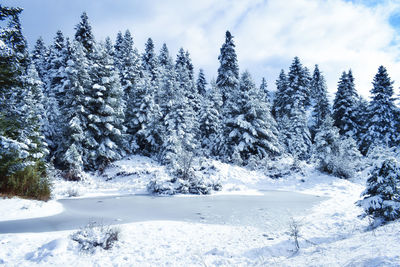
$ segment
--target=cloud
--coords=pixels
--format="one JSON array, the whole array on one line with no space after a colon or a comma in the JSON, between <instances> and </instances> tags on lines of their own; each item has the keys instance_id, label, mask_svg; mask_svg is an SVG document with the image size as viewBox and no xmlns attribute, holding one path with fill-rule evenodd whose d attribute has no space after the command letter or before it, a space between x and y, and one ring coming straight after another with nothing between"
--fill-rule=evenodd
<instances>
[{"instance_id":1,"label":"cloud","mask_svg":"<svg viewBox=\"0 0 400 267\"><path fill-rule=\"evenodd\" d=\"M399 15L400 3L394 0L375 1L367 0L293 0L289 1L273 0L218 0L189 1L173 0L132 1L126 0L113 1L109 0L96 1L58 0L56 5L69 8L56 8L52 0L22 1L5 0L5 2L14 2L18 5L26 6L25 20L29 22L25 27L28 32L49 32L53 36L57 27L64 29L70 27L66 34L72 34L74 25L78 22L81 11L86 10L92 23L97 39L102 39L109 35L114 38L118 30L130 29L135 39L136 46L142 51L147 38L152 36L158 50L165 41L174 57L181 46L190 51L195 67L205 69L208 78L216 76L219 50L224 40L224 33L228 28L235 37L240 68L243 72L246 68L252 73L257 83L265 76L271 88L275 88L275 82L281 68L287 70L294 56L299 56L302 62L312 70L315 63L319 65L327 79L329 92L333 95L336 90L337 82L342 72L351 68L355 76L357 89L363 96L368 96L373 77L377 71L379 65L384 65L393 79L400 73L399 50L398 25L395 18ZM45 14L52 13L52 17L46 18ZM395 84L396 92L399 85Z\"/></svg>"}]
</instances>

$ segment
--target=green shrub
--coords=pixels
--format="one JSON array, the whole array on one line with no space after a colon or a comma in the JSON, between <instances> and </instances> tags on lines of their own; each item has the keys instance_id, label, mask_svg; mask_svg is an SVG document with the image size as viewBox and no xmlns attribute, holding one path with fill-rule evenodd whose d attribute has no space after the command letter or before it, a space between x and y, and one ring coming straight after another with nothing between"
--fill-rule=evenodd
<instances>
[{"instance_id":1,"label":"green shrub","mask_svg":"<svg viewBox=\"0 0 400 267\"><path fill-rule=\"evenodd\" d=\"M0 174L0 194L7 196L17 196L47 201L50 197L51 189L51 185L48 179L44 170L44 163L38 162L33 165L30 165L21 170L15 172L9 175L2 172Z\"/></svg>"}]
</instances>

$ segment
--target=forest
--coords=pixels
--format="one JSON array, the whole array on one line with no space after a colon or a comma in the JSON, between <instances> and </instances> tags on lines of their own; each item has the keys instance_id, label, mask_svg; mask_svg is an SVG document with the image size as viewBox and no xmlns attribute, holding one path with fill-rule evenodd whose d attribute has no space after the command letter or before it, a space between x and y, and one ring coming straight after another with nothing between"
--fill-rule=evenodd
<instances>
[{"instance_id":1,"label":"forest","mask_svg":"<svg viewBox=\"0 0 400 267\"><path fill-rule=\"evenodd\" d=\"M95 40L87 13L83 12L72 37L67 37L59 30L55 35L53 43L46 45L40 37L30 51L19 20L22 8L0 6L0 19L3 24L0 35L0 194L7 196L15 195L46 200L50 198L51 188L48 174L56 168L65 180L81 181L83 172L101 172L112 163L128 155L137 154L147 156L168 167L174 178L169 181L179 193L207 194L221 185L206 183L193 174L195 158L211 158L226 163L252 168L261 167L284 157L294 158L293 171L303 162L314 163L319 171L346 179L364 167L363 159L396 154L400 144L400 112L394 93L393 82L384 66L377 66L377 73L371 80L370 100L365 99L357 93L351 68L342 72L332 104L329 98L323 72L316 64L311 71L296 56L287 70L283 68L276 81L276 90L270 90L264 78L258 85L247 70L240 73L233 34L227 30L218 59L220 64L215 79L207 80L202 69L196 74L189 52L182 47L176 56L171 56L165 43L159 52L150 37L145 44L145 51L140 52L135 48L132 32L118 32L116 39ZM390 220L400 217L399 163L393 158L388 158L371 173L364 199L359 202L369 214ZM148 186L149 192L163 194L171 189L161 181L154 180Z\"/></svg>"}]
</instances>

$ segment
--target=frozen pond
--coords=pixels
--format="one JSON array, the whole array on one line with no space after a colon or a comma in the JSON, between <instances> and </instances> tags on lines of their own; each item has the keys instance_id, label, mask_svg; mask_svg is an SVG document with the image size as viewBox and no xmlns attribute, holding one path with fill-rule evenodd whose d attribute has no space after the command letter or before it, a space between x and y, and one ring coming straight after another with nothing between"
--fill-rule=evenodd
<instances>
[{"instance_id":1,"label":"frozen pond","mask_svg":"<svg viewBox=\"0 0 400 267\"><path fill-rule=\"evenodd\" d=\"M64 207L64 212L54 216L21 220L0 222L0 233L42 232L77 229L92 221L107 224L118 224L132 222L159 220L167 220L193 222L200 223L254 226L271 231L280 230L287 227L287 222L291 216L305 215L310 208L325 198L310 195L281 191L264 191L262 195L253 196L231 195L176 197L157 197L146 195L135 195L115 197L103 197L60 200Z\"/></svg>"}]
</instances>

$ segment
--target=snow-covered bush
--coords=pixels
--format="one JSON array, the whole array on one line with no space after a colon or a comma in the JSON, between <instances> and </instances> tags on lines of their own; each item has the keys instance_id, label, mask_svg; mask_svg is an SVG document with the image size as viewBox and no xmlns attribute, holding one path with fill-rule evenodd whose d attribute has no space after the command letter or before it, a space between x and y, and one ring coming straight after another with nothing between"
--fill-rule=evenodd
<instances>
[{"instance_id":1,"label":"snow-covered bush","mask_svg":"<svg viewBox=\"0 0 400 267\"><path fill-rule=\"evenodd\" d=\"M120 236L120 229L114 227L98 224L95 222L90 222L88 225L81 229L71 235L71 239L79 243L79 250L89 252L94 252L97 247L99 247L105 250L109 250L113 247L114 243L118 241Z\"/></svg>"},{"instance_id":2,"label":"snow-covered bush","mask_svg":"<svg viewBox=\"0 0 400 267\"><path fill-rule=\"evenodd\" d=\"M164 195L185 194L210 194L212 190L219 191L222 187L219 181L215 181L211 178L212 170L216 168L207 162L202 162L195 165L193 163L194 159L181 161L186 164L174 166L176 167L169 166L170 176L154 176L147 186L148 193ZM185 158L188 156L182 156Z\"/></svg>"},{"instance_id":3,"label":"snow-covered bush","mask_svg":"<svg viewBox=\"0 0 400 267\"><path fill-rule=\"evenodd\" d=\"M365 213L362 217L371 216L375 219L375 226L377 226L388 221L391 221L400 218L400 163L394 158L389 158L380 163L378 162L371 171L367 181L367 189L362 193L363 199L356 203L364 209Z\"/></svg>"},{"instance_id":4,"label":"snow-covered bush","mask_svg":"<svg viewBox=\"0 0 400 267\"><path fill-rule=\"evenodd\" d=\"M333 121L328 117L317 131L315 138L314 153L315 151L315 158L318 163L319 170L342 178L349 178L353 176L356 169L358 169L361 161L361 155L354 140L350 137L340 137L338 128L333 125Z\"/></svg>"}]
</instances>

